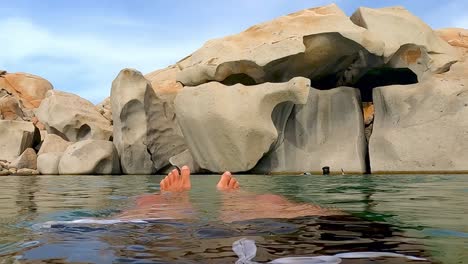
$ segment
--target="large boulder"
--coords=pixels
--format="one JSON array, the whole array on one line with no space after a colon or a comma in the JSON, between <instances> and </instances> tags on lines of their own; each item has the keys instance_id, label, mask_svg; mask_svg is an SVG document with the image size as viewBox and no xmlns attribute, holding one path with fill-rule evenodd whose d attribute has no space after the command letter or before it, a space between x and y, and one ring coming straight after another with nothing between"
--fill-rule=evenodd
<instances>
[{"instance_id":1,"label":"large boulder","mask_svg":"<svg viewBox=\"0 0 468 264\"><path fill-rule=\"evenodd\" d=\"M47 175L58 175L59 173L58 167L60 162L61 157L63 156L63 152L46 152L48 153L43 153L37 156L37 170L38 170L40 174Z\"/></svg>"},{"instance_id":2,"label":"large boulder","mask_svg":"<svg viewBox=\"0 0 468 264\"><path fill-rule=\"evenodd\" d=\"M148 126L156 124L147 124L147 117L145 109L145 100L149 93L155 94L150 85L140 72L130 69L123 69L112 83L111 96L111 101L114 124L113 127L114 143L119 154L123 174L152 174L155 170L150 152L147 145L147 134Z\"/></svg>"},{"instance_id":3,"label":"large boulder","mask_svg":"<svg viewBox=\"0 0 468 264\"><path fill-rule=\"evenodd\" d=\"M61 158L58 167L59 174L68 174L72 175L85 174L120 174L120 164L118 154L113 143L109 141L101 140L83 140L68 147Z\"/></svg>"},{"instance_id":4,"label":"large boulder","mask_svg":"<svg viewBox=\"0 0 468 264\"><path fill-rule=\"evenodd\" d=\"M18 121L14 121L0 120L0 160L6 160L11 161L15 159L20 155L28 148L32 147L36 137L36 130L34 126L31 122Z\"/></svg>"},{"instance_id":5,"label":"large boulder","mask_svg":"<svg viewBox=\"0 0 468 264\"><path fill-rule=\"evenodd\" d=\"M429 70L436 73L446 72L453 63L457 61L456 51L444 41L426 24L420 19L412 14L403 7L391 7L374 9L361 7L351 16L351 20L357 25L366 29L373 35L384 42L384 56L388 61L403 45L410 44L420 46L422 50L426 51L431 59ZM412 52L413 57L419 53Z\"/></svg>"},{"instance_id":6,"label":"large boulder","mask_svg":"<svg viewBox=\"0 0 468 264\"><path fill-rule=\"evenodd\" d=\"M407 86L389 86L374 89L375 116L374 125L369 147L371 168L373 173L411 172L468 172L468 80L462 76L455 78L450 75L442 75L430 79L425 82Z\"/></svg>"},{"instance_id":7,"label":"large boulder","mask_svg":"<svg viewBox=\"0 0 468 264\"><path fill-rule=\"evenodd\" d=\"M11 168L22 169L31 169L36 170L37 168L37 155L34 149L31 148L27 148L20 156L11 162L10 166Z\"/></svg>"},{"instance_id":8,"label":"large boulder","mask_svg":"<svg viewBox=\"0 0 468 264\"><path fill-rule=\"evenodd\" d=\"M185 85L194 86L214 80L228 84L232 83L257 84L267 82L282 82L287 81L294 77L301 76L314 79L335 73L340 75L337 79L345 78L350 73L346 69L353 67L353 72L357 70L355 65L361 64L358 74L362 74L369 66L383 64L383 60L379 57L383 54L384 43L367 32L365 28L355 25L335 4L322 7L307 9L263 23L254 26L238 34L206 42L204 46L182 61L176 64L180 69L176 79ZM364 63L355 63L365 57Z\"/></svg>"},{"instance_id":9,"label":"large boulder","mask_svg":"<svg viewBox=\"0 0 468 264\"><path fill-rule=\"evenodd\" d=\"M24 121L24 115L19 103L17 99L12 96L5 96L0 98L0 119L3 120L11 120Z\"/></svg>"},{"instance_id":10,"label":"large boulder","mask_svg":"<svg viewBox=\"0 0 468 264\"><path fill-rule=\"evenodd\" d=\"M445 29L440 29L436 31L439 37L440 37L447 42L452 46L457 47L464 48L468 49L468 29L458 28L443 28Z\"/></svg>"},{"instance_id":11,"label":"large boulder","mask_svg":"<svg viewBox=\"0 0 468 264\"><path fill-rule=\"evenodd\" d=\"M295 105L284 131L283 139L278 146L265 156L252 171L259 173L284 173L321 172L323 167L329 166L332 173L340 173L344 171L348 173L364 173L366 169L366 143L359 90L351 87L341 87L323 91L311 88L306 105Z\"/></svg>"},{"instance_id":12,"label":"large boulder","mask_svg":"<svg viewBox=\"0 0 468 264\"><path fill-rule=\"evenodd\" d=\"M0 75L0 88L5 89L17 97L22 103L26 108L37 108L41 103L45 96L48 91L53 89L52 84L46 80L38 76L26 73L8 73L4 72L6 73Z\"/></svg>"},{"instance_id":13,"label":"large boulder","mask_svg":"<svg viewBox=\"0 0 468 264\"><path fill-rule=\"evenodd\" d=\"M286 83L269 83L253 86L246 86L239 84L231 86L226 86L216 82L212 82L194 87L185 87L177 96L175 102L177 117L186 141L195 160L202 168L214 172L222 172L227 170L235 172L250 170L277 140L278 134L272 119L272 111L279 103L288 102L302 104L306 102L310 87L310 81L304 78L297 77Z\"/></svg>"},{"instance_id":14,"label":"large boulder","mask_svg":"<svg viewBox=\"0 0 468 264\"><path fill-rule=\"evenodd\" d=\"M99 112L100 113L108 120L112 123L113 122L112 117L112 113L110 97L107 97L100 103L96 105L97 108Z\"/></svg>"},{"instance_id":15,"label":"large boulder","mask_svg":"<svg viewBox=\"0 0 468 264\"><path fill-rule=\"evenodd\" d=\"M102 140L109 140L112 136L112 127L109 120L102 116L94 105L90 102L76 95L70 93L54 90L48 91L46 97L42 102L40 106L36 111L37 117L45 126L49 133L59 135L66 140L74 142L87 139Z\"/></svg>"},{"instance_id":16,"label":"large boulder","mask_svg":"<svg viewBox=\"0 0 468 264\"><path fill-rule=\"evenodd\" d=\"M51 152L64 152L72 143L65 140L59 136L58 136L54 134L46 134L44 139L39 150L38 155Z\"/></svg>"}]
</instances>

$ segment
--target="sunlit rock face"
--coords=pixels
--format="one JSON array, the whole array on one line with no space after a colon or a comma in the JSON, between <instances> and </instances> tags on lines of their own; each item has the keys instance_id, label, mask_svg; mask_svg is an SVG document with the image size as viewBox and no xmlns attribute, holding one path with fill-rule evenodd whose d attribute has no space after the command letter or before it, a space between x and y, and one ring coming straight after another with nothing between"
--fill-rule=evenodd
<instances>
[{"instance_id":1,"label":"sunlit rock face","mask_svg":"<svg viewBox=\"0 0 468 264\"><path fill-rule=\"evenodd\" d=\"M65 151L61 157L58 166L58 170L59 174L82 175L91 174L99 174L108 175L121 173L118 154L112 142L103 140L82 140L84 141L77 142L69 146Z\"/></svg>"},{"instance_id":2,"label":"sunlit rock face","mask_svg":"<svg viewBox=\"0 0 468 264\"><path fill-rule=\"evenodd\" d=\"M181 127L190 152L201 168L215 172L226 170L255 172L259 173L320 172L323 166L329 166L332 173L352 172L361 173L374 169L371 161L380 159L375 154L381 147L373 145L373 121L385 119L385 100L377 100L375 96L381 96L383 90L390 90L398 86L403 88L422 87L420 93L430 97L431 89L426 85L435 75L446 76L460 59L459 53L421 20L402 7L393 7L377 9L361 8L348 18L335 4L304 10L254 26L238 34L206 42L204 46L169 68L149 74L154 79L153 86L159 85L175 97L176 118ZM294 101L286 95L267 111L260 107L262 99L255 99L258 90L269 89L287 84L298 77L310 80L307 96ZM376 137L382 137L381 122L375 129ZM269 129L263 131L255 127L268 123ZM408 159L418 162L418 157L409 155ZM382 87L377 94L373 93L375 87ZM412 141L405 141L407 147L411 147ZM250 122L254 115L259 121ZM272 134L272 123L277 131ZM391 169L386 167L378 171L387 171ZM421 109L430 117L431 112ZM395 132L402 129L394 125Z\"/></svg>"},{"instance_id":3,"label":"sunlit rock face","mask_svg":"<svg viewBox=\"0 0 468 264\"><path fill-rule=\"evenodd\" d=\"M31 122L19 121L14 121L0 120L0 160L6 160L11 162L22 154L25 149L33 147L33 145L38 133L34 126Z\"/></svg>"},{"instance_id":4,"label":"sunlit rock face","mask_svg":"<svg viewBox=\"0 0 468 264\"><path fill-rule=\"evenodd\" d=\"M161 170L172 165L170 159L188 150L181 132L175 120L175 116L173 108L173 98L165 97L164 94L170 93L159 89L155 90L147 79L138 71L131 69L123 69L114 81L112 86L111 99L114 127L114 142L119 152L123 172L127 174L150 174ZM189 155L179 156L178 163L187 163L192 160L190 153L186 153Z\"/></svg>"},{"instance_id":5,"label":"sunlit rock face","mask_svg":"<svg viewBox=\"0 0 468 264\"><path fill-rule=\"evenodd\" d=\"M374 130L369 144L371 170L376 173L383 172L468 172L468 116L468 73L467 50L465 46L468 40L462 36L468 31L457 29L447 29L437 32L458 49L459 55L457 63L451 66L450 71L440 74L435 74L425 81L420 83L407 86L390 86L375 88L374 93L375 113Z\"/></svg>"},{"instance_id":6,"label":"sunlit rock face","mask_svg":"<svg viewBox=\"0 0 468 264\"><path fill-rule=\"evenodd\" d=\"M37 117L45 126L49 134L56 134L69 141L75 142L88 139L103 140L108 140L112 138L112 127L109 120L102 116L94 105L90 102L74 94L55 90L47 92L46 97L36 111Z\"/></svg>"},{"instance_id":7,"label":"sunlit rock face","mask_svg":"<svg viewBox=\"0 0 468 264\"><path fill-rule=\"evenodd\" d=\"M281 173L322 172L322 167L329 166L331 173L362 173L366 172L366 141L364 133L364 127L359 90L351 87L340 87L322 91L312 88L310 90L307 103L303 105L295 105L284 129L284 134L280 144L260 161L255 168L253 172L264 173Z\"/></svg>"},{"instance_id":8,"label":"sunlit rock face","mask_svg":"<svg viewBox=\"0 0 468 264\"><path fill-rule=\"evenodd\" d=\"M51 83L43 78L38 76L26 73L8 73L4 71L0 76L0 89L4 89L19 99L24 107L29 109L36 108L40 105L41 101L45 98L47 91L54 89Z\"/></svg>"},{"instance_id":9,"label":"sunlit rock face","mask_svg":"<svg viewBox=\"0 0 468 264\"><path fill-rule=\"evenodd\" d=\"M184 88L178 95L175 102L177 117L188 145L197 163L204 169L214 172L220 172L228 170L234 172L251 170L258 161L270 148L273 143L277 140L278 134L271 117L274 107L281 103L288 102L302 104L306 102L310 87L310 81L300 77L285 83L272 84L268 83L252 86L247 86L240 84L229 86L214 82L207 83L196 87ZM281 122L286 122L288 116L283 114L284 118Z\"/></svg>"},{"instance_id":10,"label":"sunlit rock face","mask_svg":"<svg viewBox=\"0 0 468 264\"><path fill-rule=\"evenodd\" d=\"M206 42L202 47L172 66L143 75L134 69L124 69L114 80L111 97L96 106L78 96L53 90L51 84L41 78L24 74L10 75L0 70L0 120L0 133L6 135L1 146L5 157L16 158L28 147L34 147L29 138L35 134L35 125L63 138L64 142L46 139L39 150L38 170L49 173L116 173L137 174L162 173L174 168L189 164L193 171L223 172L288 173L319 172L327 165L332 173L395 172L453 172L468 171L462 161L468 158L466 131L468 131L465 94L468 67L466 61L468 34L465 29L444 29L436 32L401 6L376 9L360 8L350 17L333 4L304 10L253 26L240 33ZM79 168L74 165L86 151L91 151L86 164ZM30 121L31 126L17 123L4 122ZM93 149L89 140L100 146ZM69 145L68 141L85 143ZM116 146L115 154L109 143ZM24 131L19 137L15 131Z\"/></svg>"}]
</instances>

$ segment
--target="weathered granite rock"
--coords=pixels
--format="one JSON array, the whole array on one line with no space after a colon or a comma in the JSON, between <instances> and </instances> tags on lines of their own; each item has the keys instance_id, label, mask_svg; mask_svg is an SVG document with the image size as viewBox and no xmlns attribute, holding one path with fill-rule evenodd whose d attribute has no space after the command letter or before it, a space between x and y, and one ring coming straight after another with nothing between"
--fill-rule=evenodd
<instances>
[{"instance_id":1,"label":"weathered granite rock","mask_svg":"<svg viewBox=\"0 0 468 264\"><path fill-rule=\"evenodd\" d=\"M47 134L45 137L38 154L39 155L51 152L64 152L72 143L65 140L59 136L58 136L54 134Z\"/></svg>"},{"instance_id":2,"label":"weathered granite rock","mask_svg":"<svg viewBox=\"0 0 468 264\"><path fill-rule=\"evenodd\" d=\"M172 102L175 98L176 94L183 88L182 84L176 80L177 73L181 72L178 67L173 65L164 69L158 70L145 75L145 78L150 81L152 87L158 97L164 100ZM183 60L179 62L181 64Z\"/></svg>"},{"instance_id":3,"label":"weathered granite rock","mask_svg":"<svg viewBox=\"0 0 468 264\"><path fill-rule=\"evenodd\" d=\"M113 128L114 142L120 157L120 163L122 168L122 172L126 174L152 174L155 170L147 144L147 135L148 127L154 124L147 124L147 119L145 108L145 99L149 92L155 94L149 83L140 72L132 69L123 69L112 83L111 95L112 109L114 124Z\"/></svg>"},{"instance_id":4,"label":"weathered granite rock","mask_svg":"<svg viewBox=\"0 0 468 264\"><path fill-rule=\"evenodd\" d=\"M424 82L408 86L391 86L376 88L374 92L375 117L373 131L370 141L369 150L372 173L411 172L468 172L468 79L464 77L453 77L450 70L450 75L445 74L430 79Z\"/></svg>"},{"instance_id":5,"label":"weathered granite rock","mask_svg":"<svg viewBox=\"0 0 468 264\"><path fill-rule=\"evenodd\" d=\"M45 97L47 91L52 90L53 88L52 84L46 80L38 76L26 73L6 73L0 76L0 88L5 89L17 97L21 101L25 108L37 108Z\"/></svg>"},{"instance_id":6,"label":"weathered granite rock","mask_svg":"<svg viewBox=\"0 0 468 264\"><path fill-rule=\"evenodd\" d=\"M375 9L361 7L351 16L351 20L357 25L367 29L372 34L384 42L384 58L390 59L404 44L412 44L420 46L426 50L432 60L429 71L439 73L447 71L452 64L456 62L456 51L449 45L434 33L430 27L403 7L391 7Z\"/></svg>"},{"instance_id":7,"label":"weathered granite rock","mask_svg":"<svg viewBox=\"0 0 468 264\"><path fill-rule=\"evenodd\" d=\"M97 105L96 106L99 112L100 113L108 120L112 123L113 122L112 117L112 113L110 97L107 97L107 98Z\"/></svg>"},{"instance_id":8,"label":"weathered granite rock","mask_svg":"<svg viewBox=\"0 0 468 264\"><path fill-rule=\"evenodd\" d=\"M22 168L23 169L18 169L14 174L14 175L19 176L28 176L39 175L39 173L38 171L34 169Z\"/></svg>"},{"instance_id":9,"label":"weathered granite rock","mask_svg":"<svg viewBox=\"0 0 468 264\"><path fill-rule=\"evenodd\" d=\"M37 118L45 125L48 132L52 134L56 134L69 141L78 141L87 139L104 140L109 140L112 136L112 127L109 120L103 117L92 103L76 95L60 91L52 90L47 92L46 97L42 102L40 106L36 111Z\"/></svg>"},{"instance_id":10,"label":"weathered granite rock","mask_svg":"<svg viewBox=\"0 0 468 264\"><path fill-rule=\"evenodd\" d=\"M120 166L118 154L113 143L109 141L101 140L84 140L73 144L68 147L60 160L58 168L60 174L68 174L72 175L85 174L120 174Z\"/></svg>"},{"instance_id":11,"label":"weathered granite rock","mask_svg":"<svg viewBox=\"0 0 468 264\"><path fill-rule=\"evenodd\" d=\"M384 63L380 57L383 53L384 43L365 29L354 24L335 4L303 10L274 20L256 25L238 34L218 39L208 41L204 46L176 65L181 69L177 76L177 80L188 86L198 85L212 80L230 84L234 83L253 84L268 82L284 82L298 76L303 76L312 79L321 78L325 75L338 74L338 79L355 79L368 68ZM340 84L347 84L343 80Z\"/></svg>"},{"instance_id":12,"label":"weathered granite rock","mask_svg":"<svg viewBox=\"0 0 468 264\"><path fill-rule=\"evenodd\" d=\"M20 107L18 100L12 96L6 96L1 98L0 99L0 119L5 120L11 120L24 121L24 116L23 112Z\"/></svg>"},{"instance_id":13,"label":"weathered granite rock","mask_svg":"<svg viewBox=\"0 0 468 264\"><path fill-rule=\"evenodd\" d=\"M60 160L63 155L63 152L49 152L38 155L37 162L37 170L41 173L39 174L48 175L58 175L59 173L58 167Z\"/></svg>"},{"instance_id":14,"label":"weathered granite rock","mask_svg":"<svg viewBox=\"0 0 468 264\"><path fill-rule=\"evenodd\" d=\"M185 87L176 98L175 103L178 120L190 151L201 168L214 172L222 172L227 170L235 172L250 170L278 138L278 134L271 117L273 109L279 104L287 101L302 104L306 102L310 87L310 80L299 77L293 79L287 83L268 83L255 86L246 86L239 84L231 86L226 86L220 83L212 82L195 87Z\"/></svg>"},{"instance_id":15,"label":"weathered granite rock","mask_svg":"<svg viewBox=\"0 0 468 264\"><path fill-rule=\"evenodd\" d=\"M36 170L37 168L37 155L34 149L30 148L27 148L20 156L11 162L9 166L13 168L20 169L24 169L24 168Z\"/></svg>"},{"instance_id":16,"label":"weathered granite rock","mask_svg":"<svg viewBox=\"0 0 468 264\"><path fill-rule=\"evenodd\" d=\"M440 29L436 31L439 37L440 37L446 41L451 45L457 47L465 48L468 49L468 29L458 28L443 28L445 29Z\"/></svg>"},{"instance_id":17,"label":"weathered granite rock","mask_svg":"<svg viewBox=\"0 0 468 264\"><path fill-rule=\"evenodd\" d=\"M174 107L174 98L175 94L169 95L167 93L161 97L157 94L149 89L146 90L144 106L148 125L147 128L146 139L148 149L152 156L153 165L157 172L172 165L169 160L173 157L178 155L188 149L180 128L176 119L176 115ZM185 154L187 161L181 161L179 155L179 161L188 164L194 160ZM195 167L193 172L196 172Z\"/></svg>"},{"instance_id":18,"label":"weathered granite rock","mask_svg":"<svg viewBox=\"0 0 468 264\"><path fill-rule=\"evenodd\" d=\"M296 105L293 110L284 130L284 140L260 161L253 171L259 173L298 173L307 172L322 173L322 167L329 166L332 173L339 173L343 170L347 173L364 173L366 169L365 159L366 153L366 143L364 132L363 118L359 90L351 87L341 87L328 90L319 90L311 88L306 105Z\"/></svg>"},{"instance_id":19,"label":"weathered granite rock","mask_svg":"<svg viewBox=\"0 0 468 264\"><path fill-rule=\"evenodd\" d=\"M17 121L12 121L0 120L0 160L6 160L11 161L17 158L22 152L28 148L32 147L36 136L35 135L36 131L34 126L31 122Z\"/></svg>"}]
</instances>

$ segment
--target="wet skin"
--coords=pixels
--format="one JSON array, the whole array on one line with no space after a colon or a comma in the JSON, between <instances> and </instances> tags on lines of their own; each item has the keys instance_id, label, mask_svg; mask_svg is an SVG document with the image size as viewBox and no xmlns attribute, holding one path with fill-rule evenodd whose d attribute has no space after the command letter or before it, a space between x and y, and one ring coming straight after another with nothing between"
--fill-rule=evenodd
<instances>
[{"instance_id":1,"label":"wet skin","mask_svg":"<svg viewBox=\"0 0 468 264\"><path fill-rule=\"evenodd\" d=\"M310 204L306 204L294 203L279 195L269 194L259 195L247 193L240 190L240 185L230 172L224 172L216 186L217 189L223 193L223 206L220 213L220 218L225 222L241 221L246 220L264 218L291 218L303 216L317 216L340 215L345 214L338 210L328 209ZM191 188L190 173L189 167L183 166L180 172L176 169L170 172L160 183L161 193L142 196L137 199L135 208L125 212L118 217L122 219L176 218L174 219L181 219L194 218L196 214L189 201L188 192Z\"/></svg>"}]
</instances>

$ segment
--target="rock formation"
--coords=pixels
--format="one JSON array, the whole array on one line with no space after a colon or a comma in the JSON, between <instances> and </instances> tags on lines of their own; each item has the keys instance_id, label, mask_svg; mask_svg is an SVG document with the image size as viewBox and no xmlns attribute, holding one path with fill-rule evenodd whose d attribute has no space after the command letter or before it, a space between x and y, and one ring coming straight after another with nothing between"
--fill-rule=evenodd
<instances>
[{"instance_id":1,"label":"rock formation","mask_svg":"<svg viewBox=\"0 0 468 264\"><path fill-rule=\"evenodd\" d=\"M155 170L148 147L147 136L148 126L156 125L147 123L147 114L145 110L145 103L148 96L155 96L151 86L140 72L130 69L123 69L112 83L111 96L111 101L114 124L113 129L114 142L120 157L120 161L123 173L128 174L152 174Z\"/></svg>"},{"instance_id":2,"label":"rock formation","mask_svg":"<svg viewBox=\"0 0 468 264\"><path fill-rule=\"evenodd\" d=\"M27 148L31 148L37 136L36 134L37 132L34 126L31 122L17 121L12 121L0 120L0 160L6 160L11 162L23 153Z\"/></svg>"},{"instance_id":3,"label":"rock formation","mask_svg":"<svg viewBox=\"0 0 468 264\"><path fill-rule=\"evenodd\" d=\"M41 146L39 151L38 154L39 155L52 152L64 152L72 143L65 140L59 136L58 136L54 134L47 134L44 139Z\"/></svg>"},{"instance_id":4,"label":"rock formation","mask_svg":"<svg viewBox=\"0 0 468 264\"><path fill-rule=\"evenodd\" d=\"M310 172L321 173L323 167L329 166L332 173L340 173L344 171L348 173L366 173L366 142L364 132L363 120L359 90L351 87L341 87L322 91L311 88L306 105L296 105L293 110L284 130L284 137L279 146L264 157L255 168L253 172L264 173L295 173Z\"/></svg>"},{"instance_id":5,"label":"rock formation","mask_svg":"<svg viewBox=\"0 0 468 264\"><path fill-rule=\"evenodd\" d=\"M144 75L133 69L123 69L113 82L111 96L96 106L79 96L54 90L49 82L37 76L22 73L12 74L0 70L0 175L18 174L35 175L34 165L20 165L34 159L34 148L38 151L37 168L43 174L114 174L118 173L139 174L163 173L173 168L188 165L195 171L222 172L287 173L320 172L323 166L329 166L332 173L451 172L468 172L468 96L468 29L443 29L435 32L421 20L402 7L360 8L350 17L333 4L304 10L253 26L237 34L208 41L199 49L169 67ZM38 144L39 129L47 129L42 142Z\"/></svg>"},{"instance_id":6,"label":"rock formation","mask_svg":"<svg viewBox=\"0 0 468 264\"><path fill-rule=\"evenodd\" d=\"M60 162L61 157L63 156L63 152L46 152L48 153L43 153L37 156L37 168L40 173L40 174L49 175L58 175L59 171L58 167Z\"/></svg>"},{"instance_id":7,"label":"rock formation","mask_svg":"<svg viewBox=\"0 0 468 264\"><path fill-rule=\"evenodd\" d=\"M73 175L82 174L120 174L120 166L118 154L113 143L109 141L101 140L83 140L68 147L61 158L58 167L59 174L68 174Z\"/></svg>"},{"instance_id":8,"label":"rock formation","mask_svg":"<svg viewBox=\"0 0 468 264\"><path fill-rule=\"evenodd\" d=\"M107 98L97 105L96 106L99 112L100 113L108 120L112 123L111 124L113 123L112 117L112 113L110 97L107 97Z\"/></svg>"},{"instance_id":9,"label":"rock formation","mask_svg":"<svg viewBox=\"0 0 468 264\"><path fill-rule=\"evenodd\" d=\"M87 139L104 140L108 140L112 138L112 127L109 120L103 117L92 103L76 95L69 93L53 90L47 92L46 97L36 111L37 118L45 125L48 133L59 135L66 140L74 142Z\"/></svg>"},{"instance_id":10,"label":"rock formation","mask_svg":"<svg viewBox=\"0 0 468 264\"><path fill-rule=\"evenodd\" d=\"M36 170L37 168L37 155L34 149L30 148L28 148L17 158L11 162L10 167L10 168L23 169L29 169Z\"/></svg>"},{"instance_id":11,"label":"rock formation","mask_svg":"<svg viewBox=\"0 0 468 264\"><path fill-rule=\"evenodd\" d=\"M197 163L204 169L214 172L221 172L227 170L235 172L250 170L269 149L278 137L277 131L272 121L271 116L274 107L283 102L289 101L299 104L305 104L310 87L310 81L304 78L295 78L288 82L281 84L268 83L254 86L245 86L241 84L226 86L216 82L212 82L194 87L185 87L178 95L175 102L177 117L187 143Z\"/></svg>"},{"instance_id":12,"label":"rock formation","mask_svg":"<svg viewBox=\"0 0 468 264\"><path fill-rule=\"evenodd\" d=\"M10 93L16 96L26 108L37 108L45 97L47 91L52 90L53 88L52 84L46 80L38 76L26 73L5 73L0 75L0 89L5 89Z\"/></svg>"}]
</instances>

